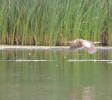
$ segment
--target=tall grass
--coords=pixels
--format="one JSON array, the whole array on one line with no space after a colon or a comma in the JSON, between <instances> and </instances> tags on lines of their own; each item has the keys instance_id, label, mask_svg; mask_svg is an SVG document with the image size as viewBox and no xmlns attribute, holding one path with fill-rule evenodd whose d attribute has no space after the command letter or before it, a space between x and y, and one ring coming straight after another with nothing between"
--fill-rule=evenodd
<instances>
[{"instance_id":1,"label":"tall grass","mask_svg":"<svg viewBox=\"0 0 112 100\"><path fill-rule=\"evenodd\" d=\"M112 40L111 36L112 28L111 29L112 23L112 17L111 19L112 14L111 12L112 4L111 0L61 0L1 0L0 7L0 44L9 44L14 45L12 44L21 45L64 45L62 41L75 39L78 38L82 38L94 41L100 41L100 36L106 32L108 32L108 44L112 46Z\"/></svg>"}]
</instances>

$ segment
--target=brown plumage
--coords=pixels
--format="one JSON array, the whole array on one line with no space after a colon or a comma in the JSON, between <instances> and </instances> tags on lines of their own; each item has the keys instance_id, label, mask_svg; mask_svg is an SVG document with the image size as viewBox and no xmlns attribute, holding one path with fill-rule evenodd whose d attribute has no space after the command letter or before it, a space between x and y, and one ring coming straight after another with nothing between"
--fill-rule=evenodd
<instances>
[{"instance_id":1,"label":"brown plumage","mask_svg":"<svg viewBox=\"0 0 112 100\"><path fill-rule=\"evenodd\" d=\"M92 54L96 52L97 50L95 46L94 47L93 42L81 39L77 39L72 41L66 41L69 43L70 47L68 51L68 53L72 52L78 49L83 47L89 54Z\"/></svg>"}]
</instances>

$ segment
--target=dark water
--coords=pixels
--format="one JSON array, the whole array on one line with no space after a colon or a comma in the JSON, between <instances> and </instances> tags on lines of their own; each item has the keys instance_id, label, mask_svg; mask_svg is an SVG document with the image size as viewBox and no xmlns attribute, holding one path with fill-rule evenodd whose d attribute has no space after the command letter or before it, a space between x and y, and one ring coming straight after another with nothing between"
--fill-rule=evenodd
<instances>
[{"instance_id":1,"label":"dark water","mask_svg":"<svg viewBox=\"0 0 112 100\"><path fill-rule=\"evenodd\" d=\"M49 50L45 49L41 50L27 50L14 49L10 50L0 50L0 100L112 100L112 50L110 49L98 49L98 52L92 55L88 54L83 50L80 50L75 52L68 55L66 55L66 50L68 49L55 49Z\"/></svg>"}]
</instances>

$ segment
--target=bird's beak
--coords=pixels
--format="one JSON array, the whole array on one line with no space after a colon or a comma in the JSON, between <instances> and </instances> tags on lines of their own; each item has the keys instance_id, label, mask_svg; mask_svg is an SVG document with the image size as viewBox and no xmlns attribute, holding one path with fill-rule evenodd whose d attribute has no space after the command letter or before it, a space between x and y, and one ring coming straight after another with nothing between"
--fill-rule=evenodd
<instances>
[{"instance_id":1,"label":"bird's beak","mask_svg":"<svg viewBox=\"0 0 112 100\"><path fill-rule=\"evenodd\" d=\"M97 41L99 42L93 42L93 44L100 44L102 42Z\"/></svg>"}]
</instances>

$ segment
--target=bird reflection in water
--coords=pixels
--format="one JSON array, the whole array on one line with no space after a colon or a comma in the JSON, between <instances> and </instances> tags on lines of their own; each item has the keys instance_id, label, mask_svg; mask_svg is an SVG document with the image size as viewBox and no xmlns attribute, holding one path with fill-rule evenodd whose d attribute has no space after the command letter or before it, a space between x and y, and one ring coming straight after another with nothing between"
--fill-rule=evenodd
<instances>
[{"instance_id":1,"label":"bird reflection in water","mask_svg":"<svg viewBox=\"0 0 112 100\"><path fill-rule=\"evenodd\" d=\"M87 86L89 87L84 87L82 90L82 100L95 100L95 92L94 87L93 87Z\"/></svg>"}]
</instances>

